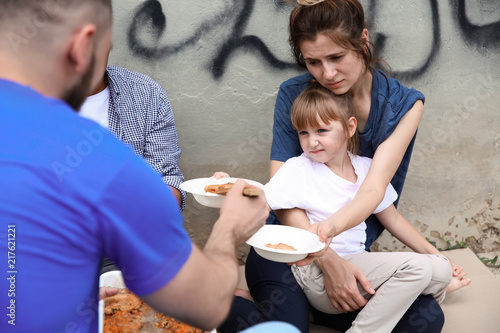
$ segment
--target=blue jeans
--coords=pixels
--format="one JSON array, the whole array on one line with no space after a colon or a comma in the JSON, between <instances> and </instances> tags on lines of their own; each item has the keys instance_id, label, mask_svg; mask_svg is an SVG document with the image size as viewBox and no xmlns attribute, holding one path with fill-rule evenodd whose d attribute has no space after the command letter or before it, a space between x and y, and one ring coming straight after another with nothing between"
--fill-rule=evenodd
<instances>
[{"instance_id":1,"label":"blue jeans","mask_svg":"<svg viewBox=\"0 0 500 333\"><path fill-rule=\"evenodd\" d=\"M251 327L241 332L244 333L270 333L268 332L277 333L300 333L296 327L287 323L282 322L278 322L272 321L273 322L268 322L259 324Z\"/></svg>"},{"instance_id":2,"label":"blue jeans","mask_svg":"<svg viewBox=\"0 0 500 333\"><path fill-rule=\"evenodd\" d=\"M290 323L304 333L309 333L309 314L311 309L305 295L296 281L289 266L286 264L269 261L259 256L252 248L246 261L245 274L250 292L255 301L252 302L240 297L235 297L229 316L219 329L226 333L239 332L258 323L273 321L280 321ZM420 295L398 323L393 332L416 333L424 332L428 333L441 332L444 322L444 315L439 305L431 295ZM357 312L336 315L324 314L312 308L313 319L315 324L329 327L341 331L347 330L356 316Z\"/></svg>"}]
</instances>

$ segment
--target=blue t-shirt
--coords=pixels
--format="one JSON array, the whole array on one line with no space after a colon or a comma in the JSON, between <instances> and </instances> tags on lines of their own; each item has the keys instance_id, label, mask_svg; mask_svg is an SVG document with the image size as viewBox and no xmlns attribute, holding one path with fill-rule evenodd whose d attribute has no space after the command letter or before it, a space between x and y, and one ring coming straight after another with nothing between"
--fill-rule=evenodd
<instances>
[{"instance_id":1,"label":"blue t-shirt","mask_svg":"<svg viewBox=\"0 0 500 333\"><path fill-rule=\"evenodd\" d=\"M120 267L128 287L139 295L146 295L156 291L168 283L178 272L191 254L192 244L183 226L183 219L176 200L159 175L129 148L96 123L78 116L67 104L59 100L43 96L31 89L6 80L0 80L0 251L2 253L0 285L1 332L97 332L98 279L102 257L108 257Z\"/></svg>"},{"instance_id":2,"label":"blue t-shirt","mask_svg":"<svg viewBox=\"0 0 500 333\"><path fill-rule=\"evenodd\" d=\"M359 133L360 141L360 151L358 155L372 158L377 148L394 130L403 116L411 109L417 100L425 101L424 95L417 90L408 88L395 79L389 77L381 71L374 70L370 113L363 132ZM274 114L273 139L270 159L284 162L288 159L302 154L298 136L292 125L290 115L292 105L296 98L309 84L313 77L309 72L290 79L281 84L276 101ZM398 194L398 200L394 203L396 207L402 191L410 160L415 138L414 136L391 183ZM368 249L384 229L373 214L366 220L367 226L367 235L366 246ZM276 223L274 215L267 223Z\"/></svg>"}]
</instances>

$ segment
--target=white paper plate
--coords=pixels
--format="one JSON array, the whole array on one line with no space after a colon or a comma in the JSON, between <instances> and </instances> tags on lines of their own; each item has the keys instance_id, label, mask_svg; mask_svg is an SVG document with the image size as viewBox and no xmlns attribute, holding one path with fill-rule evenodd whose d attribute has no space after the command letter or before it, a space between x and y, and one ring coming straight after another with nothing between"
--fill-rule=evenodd
<instances>
[{"instance_id":1,"label":"white paper plate","mask_svg":"<svg viewBox=\"0 0 500 333\"><path fill-rule=\"evenodd\" d=\"M224 195L210 193L204 191L205 186L209 185L218 184L234 183L240 178L226 178L216 179L211 177L209 178L198 178L186 181L181 184L180 188L185 191L192 194L197 202L207 207L220 208L226 196ZM244 179L247 183L261 188L265 187L260 183L252 180Z\"/></svg>"},{"instance_id":2,"label":"white paper plate","mask_svg":"<svg viewBox=\"0 0 500 333\"><path fill-rule=\"evenodd\" d=\"M265 225L255 233L246 243L254 248L257 253L266 259L278 262L291 263L305 258L310 253L318 252L325 247L325 243L320 241L319 237L315 234L304 229L282 225ZM296 249L298 251L274 249L265 246L270 243L273 244L283 243Z\"/></svg>"}]
</instances>

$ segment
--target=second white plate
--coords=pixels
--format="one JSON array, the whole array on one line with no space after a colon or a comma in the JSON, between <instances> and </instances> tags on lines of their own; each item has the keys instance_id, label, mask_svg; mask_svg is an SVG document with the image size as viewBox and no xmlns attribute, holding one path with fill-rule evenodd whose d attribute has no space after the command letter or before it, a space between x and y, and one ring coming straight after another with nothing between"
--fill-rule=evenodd
<instances>
[{"instance_id":1,"label":"second white plate","mask_svg":"<svg viewBox=\"0 0 500 333\"><path fill-rule=\"evenodd\" d=\"M207 207L220 208L225 198L225 195L216 194L210 193L204 191L205 186L209 185L218 184L234 183L240 178L232 178L234 177L217 179L211 177L209 178L198 178L186 181L181 184L180 188L185 191L192 194L197 202ZM244 179L247 183L261 188L265 187L260 183L252 180Z\"/></svg>"}]
</instances>

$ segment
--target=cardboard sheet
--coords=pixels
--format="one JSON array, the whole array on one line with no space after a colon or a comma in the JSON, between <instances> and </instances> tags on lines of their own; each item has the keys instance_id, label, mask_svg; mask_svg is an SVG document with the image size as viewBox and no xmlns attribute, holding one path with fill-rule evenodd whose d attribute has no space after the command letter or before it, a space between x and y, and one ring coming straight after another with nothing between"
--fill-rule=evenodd
<instances>
[{"instance_id":1,"label":"cardboard sheet","mask_svg":"<svg viewBox=\"0 0 500 333\"><path fill-rule=\"evenodd\" d=\"M443 253L458 265L464 267L472 281L470 285L447 296L445 300L441 305L445 315L445 325L442 332L447 333L476 332L496 332L500 330L500 313L498 309L498 305L500 301L500 275L495 276L479 259L469 248L446 251ZM311 325L310 333L337 333L327 328L314 325ZM241 280L238 288L246 288L246 284L244 278L244 267L240 266Z\"/></svg>"}]
</instances>

